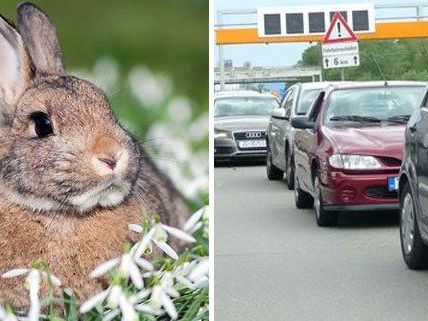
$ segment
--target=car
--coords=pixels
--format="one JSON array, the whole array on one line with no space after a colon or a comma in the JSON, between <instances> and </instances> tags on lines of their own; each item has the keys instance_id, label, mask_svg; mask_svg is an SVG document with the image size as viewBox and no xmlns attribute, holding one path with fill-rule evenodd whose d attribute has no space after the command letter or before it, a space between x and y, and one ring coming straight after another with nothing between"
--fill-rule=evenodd
<instances>
[{"instance_id":1,"label":"car","mask_svg":"<svg viewBox=\"0 0 428 321\"><path fill-rule=\"evenodd\" d=\"M322 89L324 89L330 85L334 84L334 82L310 82L306 83L298 83L289 87L279 107L273 110L270 118L266 136L267 142L267 156L266 169L268 180L282 180L285 173L285 179L287 186L290 190L294 188L293 145L293 137L294 131L290 124L290 120L296 116L300 116L305 115Z\"/></svg>"},{"instance_id":2,"label":"car","mask_svg":"<svg viewBox=\"0 0 428 321\"><path fill-rule=\"evenodd\" d=\"M216 93L214 105L214 158L216 163L223 161L229 161L243 159L250 159L265 160L267 154L265 137L270 115L272 110L278 107L279 103L277 98L271 94L267 93L261 93L254 91L231 91Z\"/></svg>"},{"instance_id":3,"label":"car","mask_svg":"<svg viewBox=\"0 0 428 321\"><path fill-rule=\"evenodd\" d=\"M307 115L293 118L290 125L300 130L295 132L294 141L295 186L294 191L296 207L300 208L315 207L317 225L328 226L338 224L339 212L350 211L393 210L398 211L399 207L397 188L398 188L398 177L402 159L405 126L411 115L418 107L422 99L426 83L420 82L384 81L380 82L366 82L331 86L320 93Z\"/></svg>"},{"instance_id":4,"label":"car","mask_svg":"<svg viewBox=\"0 0 428 321\"><path fill-rule=\"evenodd\" d=\"M428 88L422 102L421 107L416 110L408 122L405 132L405 140L403 160L400 172L399 183L400 215L400 237L402 254L405 262L410 269L424 269L428 268Z\"/></svg>"}]
</instances>

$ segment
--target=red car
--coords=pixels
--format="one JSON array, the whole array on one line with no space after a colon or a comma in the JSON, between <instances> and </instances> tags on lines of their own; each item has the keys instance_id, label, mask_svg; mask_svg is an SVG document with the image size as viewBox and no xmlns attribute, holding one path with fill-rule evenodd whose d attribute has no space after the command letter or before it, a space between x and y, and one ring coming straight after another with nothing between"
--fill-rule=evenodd
<instances>
[{"instance_id":1,"label":"red car","mask_svg":"<svg viewBox=\"0 0 428 321\"><path fill-rule=\"evenodd\" d=\"M297 129L293 145L295 158L295 201L298 208L314 207L318 225L323 226L334 225L338 223L339 212L344 211L398 210L399 206L397 197L398 175L401 164L404 141L405 126L410 116L420 105L426 84L419 82L400 82L371 82L347 84L332 86L320 93L307 116L292 118L291 125Z\"/></svg>"}]
</instances>

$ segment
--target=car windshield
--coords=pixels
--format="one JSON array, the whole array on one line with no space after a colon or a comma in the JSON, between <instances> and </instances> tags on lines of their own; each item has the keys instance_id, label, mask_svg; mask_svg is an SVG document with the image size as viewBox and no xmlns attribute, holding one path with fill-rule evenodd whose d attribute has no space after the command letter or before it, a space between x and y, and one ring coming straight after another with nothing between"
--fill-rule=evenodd
<instances>
[{"instance_id":1,"label":"car windshield","mask_svg":"<svg viewBox=\"0 0 428 321\"><path fill-rule=\"evenodd\" d=\"M415 109L419 107L424 93L424 86L413 86L389 87L385 86L383 87L360 88L336 90L332 92L328 100L325 119L329 123L347 122L368 123L406 123Z\"/></svg>"},{"instance_id":2,"label":"car windshield","mask_svg":"<svg viewBox=\"0 0 428 321\"><path fill-rule=\"evenodd\" d=\"M217 117L240 116L269 116L274 108L278 108L278 101L273 97L230 97L226 98L217 98L215 102L215 111L214 116Z\"/></svg>"},{"instance_id":3,"label":"car windshield","mask_svg":"<svg viewBox=\"0 0 428 321\"><path fill-rule=\"evenodd\" d=\"M306 115L309 109L312 105L320 92L320 89L312 89L310 90L305 90L301 93L296 109L296 114L299 115Z\"/></svg>"}]
</instances>

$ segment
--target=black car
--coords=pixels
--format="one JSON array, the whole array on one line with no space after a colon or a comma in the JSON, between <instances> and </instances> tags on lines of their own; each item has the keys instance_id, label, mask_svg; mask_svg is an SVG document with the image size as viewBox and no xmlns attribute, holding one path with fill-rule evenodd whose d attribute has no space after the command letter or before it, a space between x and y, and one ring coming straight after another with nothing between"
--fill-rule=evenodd
<instances>
[{"instance_id":1,"label":"black car","mask_svg":"<svg viewBox=\"0 0 428 321\"><path fill-rule=\"evenodd\" d=\"M400 174L399 183L400 213L400 235L401 247L404 260L410 269L423 269L428 268L428 92L423 100L421 108L416 111L410 118L406 128L405 137L405 143L403 161Z\"/></svg>"}]
</instances>

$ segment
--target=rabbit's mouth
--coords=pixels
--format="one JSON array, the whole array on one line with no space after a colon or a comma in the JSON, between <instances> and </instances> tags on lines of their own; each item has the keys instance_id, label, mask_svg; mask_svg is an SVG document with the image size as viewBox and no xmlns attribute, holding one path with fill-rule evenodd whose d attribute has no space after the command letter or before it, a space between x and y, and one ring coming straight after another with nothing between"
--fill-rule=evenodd
<instances>
[{"instance_id":1,"label":"rabbit's mouth","mask_svg":"<svg viewBox=\"0 0 428 321\"><path fill-rule=\"evenodd\" d=\"M130 194L131 188L131 183L124 181L118 181L112 179L102 183L98 186L86 192L71 198L70 202L82 213L88 212L90 210L98 206L111 208L116 206L122 203L126 197Z\"/></svg>"}]
</instances>

